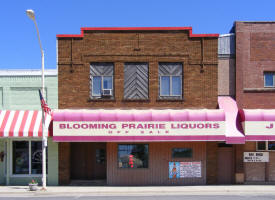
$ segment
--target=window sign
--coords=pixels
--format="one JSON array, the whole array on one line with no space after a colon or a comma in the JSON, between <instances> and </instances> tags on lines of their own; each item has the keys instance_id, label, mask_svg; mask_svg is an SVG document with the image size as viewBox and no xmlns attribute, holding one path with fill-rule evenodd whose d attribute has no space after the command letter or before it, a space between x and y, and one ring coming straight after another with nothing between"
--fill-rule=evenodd
<instances>
[{"instance_id":1,"label":"window sign","mask_svg":"<svg viewBox=\"0 0 275 200\"><path fill-rule=\"evenodd\" d=\"M201 170L201 163L200 161L198 162L169 162L169 177L170 179L179 178L191 178L195 177L198 178L202 177Z\"/></svg>"},{"instance_id":2,"label":"window sign","mask_svg":"<svg viewBox=\"0 0 275 200\"><path fill-rule=\"evenodd\" d=\"M244 152L244 162L269 162L269 152Z\"/></svg>"},{"instance_id":3,"label":"window sign","mask_svg":"<svg viewBox=\"0 0 275 200\"><path fill-rule=\"evenodd\" d=\"M169 178L172 179L176 178L180 178L180 162L169 162Z\"/></svg>"}]
</instances>

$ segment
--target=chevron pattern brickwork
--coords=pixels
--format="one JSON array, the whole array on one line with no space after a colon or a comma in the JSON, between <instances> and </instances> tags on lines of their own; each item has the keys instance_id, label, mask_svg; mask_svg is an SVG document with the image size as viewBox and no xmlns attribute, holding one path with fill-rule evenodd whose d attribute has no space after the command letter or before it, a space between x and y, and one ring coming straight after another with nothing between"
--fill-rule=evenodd
<instances>
[{"instance_id":1,"label":"chevron pattern brickwork","mask_svg":"<svg viewBox=\"0 0 275 200\"><path fill-rule=\"evenodd\" d=\"M125 63L124 68L124 99L135 100L149 99L148 98L148 63Z\"/></svg>"}]
</instances>

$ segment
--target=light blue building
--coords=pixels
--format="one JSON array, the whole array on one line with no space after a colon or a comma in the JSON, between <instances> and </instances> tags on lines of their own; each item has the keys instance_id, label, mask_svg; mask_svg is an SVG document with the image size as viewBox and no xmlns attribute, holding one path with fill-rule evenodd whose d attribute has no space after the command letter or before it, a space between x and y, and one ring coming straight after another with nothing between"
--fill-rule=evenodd
<instances>
[{"instance_id":1,"label":"light blue building","mask_svg":"<svg viewBox=\"0 0 275 200\"><path fill-rule=\"evenodd\" d=\"M41 137L31 137L23 135L19 136L20 135L0 135L0 185L27 185L31 179L35 179L39 182L41 182L41 168L42 164L41 159ZM10 119L10 124L6 125L15 130L17 125L13 126L20 117L14 110L20 110L22 114L23 112L33 113L32 118L33 120L35 116L35 112L32 110L37 110L41 111L41 107L38 90L41 89L41 70L0 70L0 108L1 112L0 117L0 121L6 119L2 116L4 112L10 112L9 118L13 117L15 119ZM58 83L57 70L45 70L45 100L51 109L58 109ZM58 185L58 143L52 142L51 137L49 137L48 146L48 176L47 174L48 185ZM4 127L0 127L0 132L4 132ZM36 124L32 126L34 131ZM24 119L24 114L20 119ZM28 127L32 127L31 123ZM18 126L18 130L22 127ZM29 133L31 134L35 135L35 133ZM41 116L38 113L37 116Z\"/></svg>"}]
</instances>

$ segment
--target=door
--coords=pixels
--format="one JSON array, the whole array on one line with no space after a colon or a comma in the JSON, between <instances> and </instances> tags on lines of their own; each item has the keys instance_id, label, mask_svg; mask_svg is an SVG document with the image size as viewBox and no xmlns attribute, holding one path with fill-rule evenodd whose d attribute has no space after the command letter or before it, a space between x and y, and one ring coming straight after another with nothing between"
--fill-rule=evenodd
<instances>
[{"instance_id":1,"label":"door","mask_svg":"<svg viewBox=\"0 0 275 200\"><path fill-rule=\"evenodd\" d=\"M88 143L82 142L84 143L71 143L71 179L76 180L89 180L106 179L106 143Z\"/></svg>"},{"instance_id":2,"label":"door","mask_svg":"<svg viewBox=\"0 0 275 200\"><path fill-rule=\"evenodd\" d=\"M218 184L232 184L234 179L233 172L233 147L229 147L231 146L227 147L219 147L218 150L218 175L217 180Z\"/></svg>"}]
</instances>

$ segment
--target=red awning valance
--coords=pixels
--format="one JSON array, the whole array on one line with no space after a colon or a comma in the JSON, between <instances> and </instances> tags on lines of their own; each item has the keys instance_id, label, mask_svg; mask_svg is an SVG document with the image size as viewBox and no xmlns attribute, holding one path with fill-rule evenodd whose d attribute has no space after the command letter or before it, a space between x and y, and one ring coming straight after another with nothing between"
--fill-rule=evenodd
<instances>
[{"instance_id":1,"label":"red awning valance","mask_svg":"<svg viewBox=\"0 0 275 200\"><path fill-rule=\"evenodd\" d=\"M42 111L34 110L1 110L0 113L0 137L42 137ZM45 129L48 130L50 122L51 122L51 116L47 114L46 113L45 120ZM47 134L48 136L48 132L47 130Z\"/></svg>"}]
</instances>

